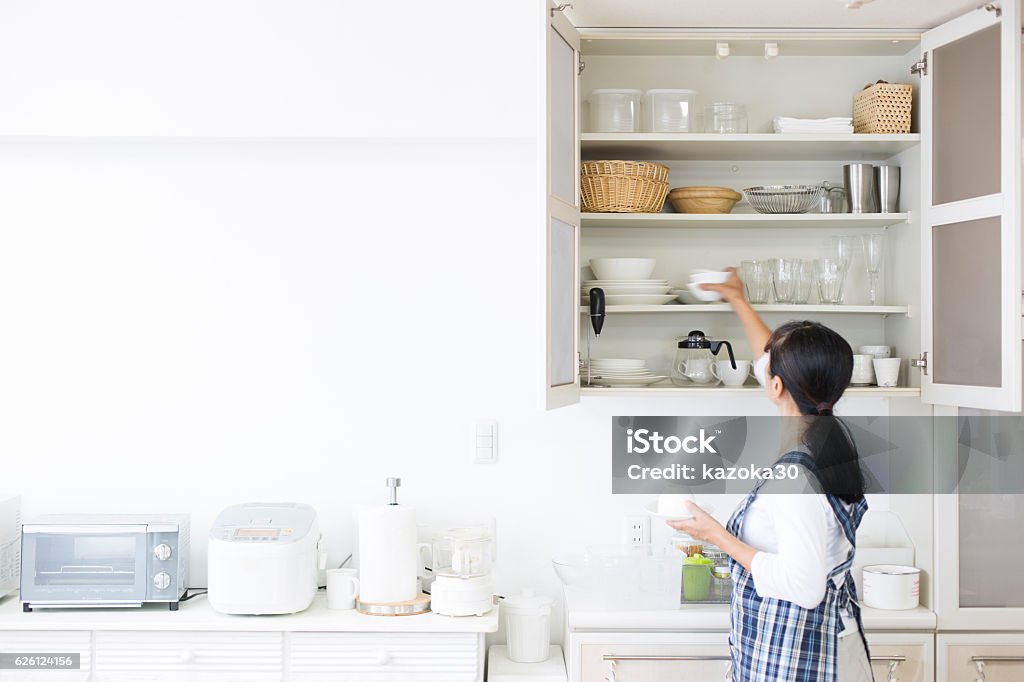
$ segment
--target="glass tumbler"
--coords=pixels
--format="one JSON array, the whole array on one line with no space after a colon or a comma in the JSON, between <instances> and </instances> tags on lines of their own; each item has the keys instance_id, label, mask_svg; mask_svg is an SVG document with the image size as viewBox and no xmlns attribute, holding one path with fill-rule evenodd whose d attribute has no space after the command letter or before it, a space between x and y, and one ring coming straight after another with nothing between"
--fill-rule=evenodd
<instances>
[{"instance_id":1,"label":"glass tumbler","mask_svg":"<svg viewBox=\"0 0 1024 682\"><path fill-rule=\"evenodd\" d=\"M770 264L768 260L750 260L741 262L741 272L745 287L748 302L752 304L763 304L769 301L771 285Z\"/></svg>"},{"instance_id":2,"label":"glass tumbler","mask_svg":"<svg viewBox=\"0 0 1024 682\"><path fill-rule=\"evenodd\" d=\"M815 275L820 303L827 305L839 304L843 303L843 292L850 261L841 258L833 257L823 257L815 262Z\"/></svg>"},{"instance_id":3,"label":"glass tumbler","mask_svg":"<svg viewBox=\"0 0 1024 682\"><path fill-rule=\"evenodd\" d=\"M748 120L745 105L727 102L719 102L704 107L704 129L706 133L735 134L748 132Z\"/></svg>"},{"instance_id":4,"label":"glass tumbler","mask_svg":"<svg viewBox=\"0 0 1024 682\"><path fill-rule=\"evenodd\" d=\"M811 292L815 282L814 260L800 260L800 266L799 275L794 298L792 302L795 304L806 304L810 301Z\"/></svg>"},{"instance_id":5,"label":"glass tumbler","mask_svg":"<svg viewBox=\"0 0 1024 682\"><path fill-rule=\"evenodd\" d=\"M803 262L799 259L785 258L771 260L771 272L772 288L776 303L787 304L795 303L798 296L801 279Z\"/></svg>"}]
</instances>

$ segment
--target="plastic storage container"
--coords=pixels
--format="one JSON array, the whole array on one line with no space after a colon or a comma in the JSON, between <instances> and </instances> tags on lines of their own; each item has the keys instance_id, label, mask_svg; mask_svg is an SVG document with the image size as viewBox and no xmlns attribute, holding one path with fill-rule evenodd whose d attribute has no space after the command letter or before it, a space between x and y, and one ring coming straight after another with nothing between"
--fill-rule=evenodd
<instances>
[{"instance_id":1,"label":"plastic storage container","mask_svg":"<svg viewBox=\"0 0 1024 682\"><path fill-rule=\"evenodd\" d=\"M718 102L704 108L704 128L706 133L733 134L743 134L748 132L748 120L745 105L736 103Z\"/></svg>"},{"instance_id":2,"label":"plastic storage container","mask_svg":"<svg viewBox=\"0 0 1024 682\"><path fill-rule=\"evenodd\" d=\"M645 131L655 133L685 133L693 131L693 124L696 114L696 91L685 89L653 89L646 92L643 99L644 113L643 118Z\"/></svg>"},{"instance_id":3,"label":"plastic storage container","mask_svg":"<svg viewBox=\"0 0 1024 682\"><path fill-rule=\"evenodd\" d=\"M599 89L591 92L588 100L590 104L591 132L618 133L630 133L639 131L639 119L641 91L628 89Z\"/></svg>"},{"instance_id":4,"label":"plastic storage container","mask_svg":"<svg viewBox=\"0 0 1024 682\"><path fill-rule=\"evenodd\" d=\"M532 589L524 589L520 594L506 597L501 608L506 618L508 653L509 660L519 663L537 663L545 660L549 657L550 635L550 617L553 600L548 597L536 595Z\"/></svg>"}]
</instances>

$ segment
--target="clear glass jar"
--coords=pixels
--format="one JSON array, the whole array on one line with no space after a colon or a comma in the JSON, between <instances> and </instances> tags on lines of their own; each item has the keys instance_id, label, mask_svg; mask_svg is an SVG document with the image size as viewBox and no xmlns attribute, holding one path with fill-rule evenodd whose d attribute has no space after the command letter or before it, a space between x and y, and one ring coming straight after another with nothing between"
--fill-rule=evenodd
<instances>
[{"instance_id":1,"label":"clear glass jar","mask_svg":"<svg viewBox=\"0 0 1024 682\"><path fill-rule=\"evenodd\" d=\"M706 133L733 134L748 133L748 120L745 105L731 102L719 102L704 107L704 129Z\"/></svg>"}]
</instances>

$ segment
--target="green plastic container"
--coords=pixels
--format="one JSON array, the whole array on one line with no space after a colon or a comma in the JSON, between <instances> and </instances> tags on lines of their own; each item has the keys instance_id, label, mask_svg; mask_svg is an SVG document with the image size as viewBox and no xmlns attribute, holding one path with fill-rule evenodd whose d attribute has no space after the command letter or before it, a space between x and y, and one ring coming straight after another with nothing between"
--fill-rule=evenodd
<instances>
[{"instance_id":1,"label":"green plastic container","mask_svg":"<svg viewBox=\"0 0 1024 682\"><path fill-rule=\"evenodd\" d=\"M708 601L710 594L713 562L699 554L684 559L682 571L682 596L684 601Z\"/></svg>"}]
</instances>

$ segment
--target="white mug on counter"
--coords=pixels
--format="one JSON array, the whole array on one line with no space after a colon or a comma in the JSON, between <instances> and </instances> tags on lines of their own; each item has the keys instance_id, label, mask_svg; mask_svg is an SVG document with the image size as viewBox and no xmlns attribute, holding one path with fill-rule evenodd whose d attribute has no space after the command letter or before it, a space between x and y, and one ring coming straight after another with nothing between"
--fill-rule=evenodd
<instances>
[{"instance_id":1,"label":"white mug on counter","mask_svg":"<svg viewBox=\"0 0 1024 682\"><path fill-rule=\"evenodd\" d=\"M356 599L359 593L359 580L357 576L357 569L347 568L338 568L326 570L328 608L336 610L347 610L354 609L356 605Z\"/></svg>"},{"instance_id":2,"label":"white mug on counter","mask_svg":"<svg viewBox=\"0 0 1024 682\"><path fill-rule=\"evenodd\" d=\"M893 387L897 386L901 362L901 358L883 358L875 357L872 362L878 386L883 387Z\"/></svg>"},{"instance_id":3,"label":"white mug on counter","mask_svg":"<svg viewBox=\"0 0 1024 682\"><path fill-rule=\"evenodd\" d=\"M749 360L736 360L736 369L733 369L730 360L719 360L714 363L712 371L722 382L725 386L732 387L738 387L743 385L749 376L752 376L751 363Z\"/></svg>"}]
</instances>

